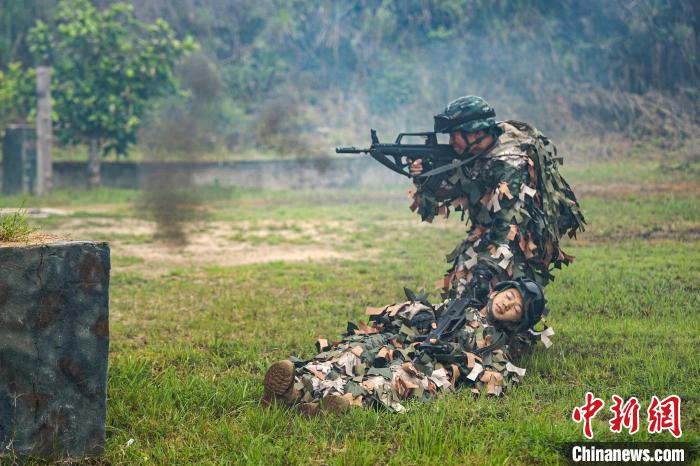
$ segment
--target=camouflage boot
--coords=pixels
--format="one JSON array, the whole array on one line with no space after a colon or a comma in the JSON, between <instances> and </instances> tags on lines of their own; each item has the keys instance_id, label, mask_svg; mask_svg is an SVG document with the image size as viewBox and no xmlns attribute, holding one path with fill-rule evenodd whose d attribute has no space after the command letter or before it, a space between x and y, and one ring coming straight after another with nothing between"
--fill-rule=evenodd
<instances>
[{"instance_id":1,"label":"camouflage boot","mask_svg":"<svg viewBox=\"0 0 700 466\"><path fill-rule=\"evenodd\" d=\"M317 402L309 402L298 405L299 412L308 418L316 417L320 412L320 402L316 401Z\"/></svg>"},{"instance_id":2,"label":"camouflage boot","mask_svg":"<svg viewBox=\"0 0 700 466\"><path fill-rule=\"evenodd\" d=\"M348 399L338 395L328 395L321 398L319 410L325 414L335 415L339 415L344 413L348 411L351 405Z\"/></svg>"},{"instance_id":3,"label":"camouflage boot","mask_svg":"<svg viewBox=\"0 0 700 466\"><path fill-rule=\"evenodd\" d=\"M272 364L266 373L263 381L264 389L264 393L261 401L264 406L270 406L281 402L288 406L293 405L299 397L299 393L294 387L294 366L292 362L288 360L282 360Z\"/></svg>"}]
</instances>

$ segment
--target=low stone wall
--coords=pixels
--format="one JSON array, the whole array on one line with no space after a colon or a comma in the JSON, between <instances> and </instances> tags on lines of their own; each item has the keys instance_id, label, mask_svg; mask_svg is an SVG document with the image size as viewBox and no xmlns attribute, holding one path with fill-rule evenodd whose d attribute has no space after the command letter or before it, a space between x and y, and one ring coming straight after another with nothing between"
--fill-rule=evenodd
<instances>
[{"instance_id":1,"label":"low stone wall","mask_svg":"<svg viewBox=\"0 0 700 466\"><path fill-rule=\"evenodd\" d=\"M154 178L189 179L192 186L205 186L216 185L232 187L271 189L318 189L361 187L376 187L409 183L407 179L385 168L368 156L359 156L353 157L336 157L323 159L220 162L106 162L101 165L102 184L108 187L137 189L149 186ZM53 183L55 188L80 187L87 187L87 164L82 162L54 162L53 167Z\"/></svg>"},{"instance_id":2,"label":"low stone wall","mask_svg":"<svg viewBox=\"0 0 700 466\"><path fill-rule=\"evenodd\" d=\"M0 455L16 453L44 457L98 455L103 452L105 437L107 366L109 336L108 315L108 295L110 264L110 253L107 243L67 241L41 245L18 247L0 247Z\"/></svg>"}]
</instances>

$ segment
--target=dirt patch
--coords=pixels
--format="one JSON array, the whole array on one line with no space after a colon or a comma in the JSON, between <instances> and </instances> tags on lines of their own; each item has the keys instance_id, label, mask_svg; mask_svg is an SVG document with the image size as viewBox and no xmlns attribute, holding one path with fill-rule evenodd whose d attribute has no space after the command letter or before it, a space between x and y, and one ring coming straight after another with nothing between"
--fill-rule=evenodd
<instances>
[{"instance_id":1,"label":"dirt patch","mask_svg":"<svg viewBox=\"0 0 700 466\"><path fill-rule=\"evenodd\" d=\"M146 266L153 263L171 266L211 265L230 266L278 261L293 262L316 261L335 259L352 259L367 258L366 252L361 255L337 250L331 246L334 242L334 235L323 235L320 224L267 222L261 227L242 222L231 223L221 222L211 222L204 228L189 232L190 243L176 250L162 243L144 244L123 244L118 246L124 254L144 258ZM243 232L243 238L258 238L262 240L273 236L283 238L282 244L266 244L234 239ZM296 241L300 238L308 238L315 244L290 244L283 241Z\"/></svg>"},{"instance_id":2,"label":"dirt patch","mask_svg":"<svg viewBox=\"0 0 700 466\"><path fill-rule=\"evenodd\" d=\"M331 244L344 238L338 232L346 232L350 228L356 228L355 223L345 221L305 221L301 220L287 221L263 220L261 221L243 221L224 224L220 222L214 224L214 228L224 231L229 228L233 234L232 239L254 241L264 241L275 236L291 242L313 242Z\"/></svg>"},{"instance_id":3,"label":"dirt patch","mask_svg":"<svg viewBox=\"0 0 700 466\"><path fill-rule=\"evenodd\" d=\"M156 227L154 222L136 219L91 218L69 218L52 232L66 237L69 233L88 239L95 238L109 241L113 257L136 257L144 260L127 265L114 267L116 271L125 270L136 271L148 276L157 276L179 267L222 266L232 266L279 261L292 262L319 261L336 259L365 259L374 255L377 251L364 251L360 253L340 251L333 246L341 237L337 232L349 227L343 222L282 222L276 221L244 222L212 222L192 226L188 232L189 244L182 246L171 246L155 237ZM280 244L269 244L273 240Z\"/></svg>"},{"instance_id":4,"label":"dirt patch","mask_svg":"<svg viewBox=\"0 0 700 466\"><path fill-rule=\"evenodd\" d=\"M136 219L116 219L105 217L79 217L77 218L70 218L60 224L60 226L56 227L54 233L67 235L68 234L75 235L77 231L82 237L88 237L91 235L103 236L108 235L152 235L155 230L155 223Z\"/></svg>"},{"instance_id":5,"label":"dirt patch","mask_svg":"<svg viewBox=\"0 0 700 466\"><path fill-rule=\"evenodd\" d=\"M51 234L40 232L32 232L27 238L20 241L0 241L0 247L29 247L39 245L43 245L69 239L68 235L63 235Z\"/></svg>"},{"instance_id":6,"label":"dirt patch","mask_svg":"<svg viewBox=\"0 0 700 466\"><path fill-rule=\"evenodd\" d=\"M306 246L253 246L239 243L198 241L191 243L179 250L175 250L161 243L155 243L151 245L114 245L113 254L121 254L144 258L144 263L132 265L131 269L135 268L147 272L158 272L175 267L210 266L232 266L279 261L290 262L304 262L334 259L358 259L355 255L339 252L332 249Z\"/></svg>"}]
</instances>

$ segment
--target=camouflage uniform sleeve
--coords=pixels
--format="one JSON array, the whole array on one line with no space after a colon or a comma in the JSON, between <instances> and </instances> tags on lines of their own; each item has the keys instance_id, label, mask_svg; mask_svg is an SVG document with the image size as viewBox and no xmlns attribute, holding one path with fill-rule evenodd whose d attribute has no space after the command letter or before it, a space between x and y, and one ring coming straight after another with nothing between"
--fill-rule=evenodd
<instances>
[{"instance_id":1,"label":"camouflage uniform sleeve","mask_svg":"<svg viewBox=\"0 0 700 466\"><path fill-rule=\"evenodd\" d=\"M448 177L441 176L440 179L433 180L429 180L424 183L416 183L414 187L410 192L413 199L411 210L418 213L423 221L431 222L436 215L448 216L451 204L454 200L464 195L460 189L459 176L454 174Z\"/></svg>"},{"instance_id":2,"label":"camouflage uniform sleeve","mask_svg":"<svg viewBox=\"0 0 700 466\"><path fill-rule=\"evenodd\" d=\"M517 364L524 356L530 355L538 342L542 342L545 348L550 348L553 343L551 338L555 333L553 328L547 325L545 319L526 332L520 333L512 336L508 344L508 350L511 361Z\"/></svg>"},{"instance_id":3,"label":"camouflage uniform sleeve","mask_svg":"<svg viewBox=\"0 0 700 466\"><path fill-rule=\"evenodd\" d=\"M499 159L493 161L486 177L486 192L480 200L482 208L477 216L481 223L490 224L492 228L503 228L505 223L505 229L514 220L520 224L522 203L518 203L524 185L528 184L529 178L527 163L524 159L518 157L515 161Z\"/></svg>"}]
</instances>

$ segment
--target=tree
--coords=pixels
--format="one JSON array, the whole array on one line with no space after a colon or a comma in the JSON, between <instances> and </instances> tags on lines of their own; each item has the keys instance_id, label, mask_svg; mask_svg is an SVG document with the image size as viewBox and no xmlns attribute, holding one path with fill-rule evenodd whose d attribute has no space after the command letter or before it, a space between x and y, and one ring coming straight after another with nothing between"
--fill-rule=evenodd
<instances>
[{"instance_id":1,"label":"tree","mask_svg":"<svg viewBox=\"0 0 700 466\"><path fill-rule=\"evenodd\" d=\"M157 20L151 25L134 18L133 6L117 3L102 11L98 11L89 0L63 0L59 4L52 28L39 20L29 35L30 48L40 64L51 64L55 70L52 91L56 118L55 131L61 143L68 144L86 143L89 147L88 179L90 187L100 186L100 154L105 155L113 151L120 155L126 154L130 145L136 141L137 130L143 116L153 99L175 91L174 67L182 54L196 47L190 36L182 41L178 40L170 26L164 20Z\"/></svg>"},{"instance_id":2,"label":"tree","mask_svg":"<svg viewBox=\"0 0 700 466\"><path fill-rule=\"evenodd\" d=\"M16 123L26 123L36 103L36 93L35 89L36 75L35 70L31 69L23 72L19 63L10 63L6 72L0 71L0 132L7 124Z\"/></svg>"},{"instance_id":3,"label":"tree","mask_svg":"<svg viewBox=\"0 0 700 466\"><path fill-rule=\"evenodd\" d=\"M0 69L5 70L9 64L19 62L23 70L32 64L32 58L26 39L29 29L35 25L37 18L49 21L53 16L57 2L56 0L25 0L21 1L11 0L0 0Z\"/></svg>"}]
</instances>

